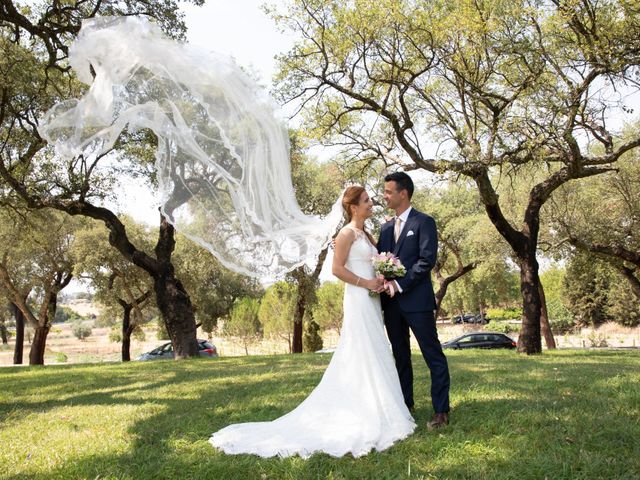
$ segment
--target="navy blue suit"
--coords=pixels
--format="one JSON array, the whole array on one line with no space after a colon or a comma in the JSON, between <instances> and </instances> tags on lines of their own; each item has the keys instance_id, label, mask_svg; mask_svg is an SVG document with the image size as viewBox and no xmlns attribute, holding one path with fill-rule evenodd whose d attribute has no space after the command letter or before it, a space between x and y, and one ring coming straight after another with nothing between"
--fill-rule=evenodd
<instances>
[{"instance_id":1,"label":"navy blue suit","mask_svg":"<svg viewBox=\"0 0 640 480\"><path fill-rule=\"evenodd\" d=\"M402 291L391 298L383 293L381 297L385 325L391 344L405 401L408 407L413 406L413 375L409 337L409 328L413 333L431 373L431 393L433 407L436 413L448 412L450 379L447 361L438 338L434 316L435 300L431 278L431 271L435 264L437 256L437 232L435 222L431 217L412 208L396 244L394 237L394 220L387 222L382 227L377 247L379 252L393 252L400 260L407 270L406 276L395 279Z\"/></svg>"}]
</instances>

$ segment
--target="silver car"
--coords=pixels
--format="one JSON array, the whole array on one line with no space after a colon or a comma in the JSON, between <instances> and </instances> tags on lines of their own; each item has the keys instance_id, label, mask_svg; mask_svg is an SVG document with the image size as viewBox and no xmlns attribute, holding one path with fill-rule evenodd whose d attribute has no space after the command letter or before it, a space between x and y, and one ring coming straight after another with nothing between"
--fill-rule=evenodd
<instances>
[{"instance_id":1,"label":"silver car","mask_svg":"<svg viewBox=\"0 0 640 480\"><path fill-rule=\"evenodd\" d=\"M141 354L136 360L147 360L170 359L174 359L174 353L172 343L168 342L146 353ZM218 357L217 348L207 340L198 340L199 355L205 357L214 358Z\"/></svg>"}]
</instances>

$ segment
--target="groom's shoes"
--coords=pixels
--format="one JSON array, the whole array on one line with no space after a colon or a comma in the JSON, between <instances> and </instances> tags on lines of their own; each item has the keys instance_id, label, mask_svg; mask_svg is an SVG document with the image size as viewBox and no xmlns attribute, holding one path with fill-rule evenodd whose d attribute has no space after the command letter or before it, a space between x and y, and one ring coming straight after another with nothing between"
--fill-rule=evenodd
<instances>
[{"instance_id":1,"label":"groom's shoes","mask_svg":"<svg viewBox=\"0 0 640 480\"><path fill-rule=\"evenodd\" d=\"M437 429L448 425L449 421L449 414L445 412L443 413L436 413L430 422L428 422L427 426L429 430Z\"/></svg>"}]
</instances>

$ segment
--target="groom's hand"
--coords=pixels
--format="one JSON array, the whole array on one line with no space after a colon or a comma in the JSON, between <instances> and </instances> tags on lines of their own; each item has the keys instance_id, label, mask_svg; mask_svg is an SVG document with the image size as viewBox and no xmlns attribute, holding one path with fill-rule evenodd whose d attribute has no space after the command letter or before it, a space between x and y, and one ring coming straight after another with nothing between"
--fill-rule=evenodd
<instances>
[{"instance_id":1,"label":"groom's hand","mask_svg":"<svg viewBox=\"0 0 640 480\"><path fill-rule=\"evenodd\" d=\"M386 293L392 298L394 297L395 293L399 291L397 285L394 280L390 280L392 281L385 281L384 288Z\"/></svg>"}]
</instances>

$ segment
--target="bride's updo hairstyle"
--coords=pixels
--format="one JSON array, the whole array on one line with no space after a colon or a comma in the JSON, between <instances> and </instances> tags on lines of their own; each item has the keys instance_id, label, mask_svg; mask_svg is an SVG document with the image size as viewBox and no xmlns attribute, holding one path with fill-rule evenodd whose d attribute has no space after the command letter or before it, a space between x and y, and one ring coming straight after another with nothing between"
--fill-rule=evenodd
<instances>
[{"instance_id":1,"label":"bride's updo hairstyle","mask_svg":"<svg viewBox=\"0 0 640 480\"><path fill-rule=\"evenodd\" d=\"M351 206L358 206L360 202L360 197L365 190L365 188L356 184L351 186L347 187L344 193L342 201L342 206L345 212L346 222L349 223L351 222L352 218Z\"/></svg>"}]
</instances>

